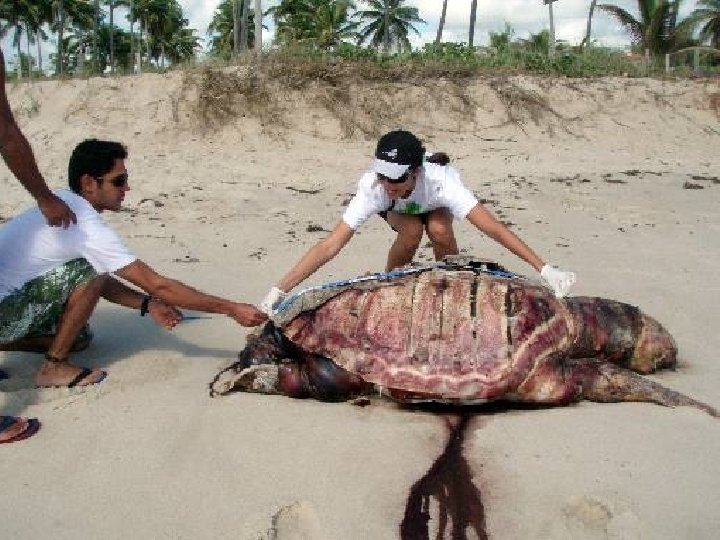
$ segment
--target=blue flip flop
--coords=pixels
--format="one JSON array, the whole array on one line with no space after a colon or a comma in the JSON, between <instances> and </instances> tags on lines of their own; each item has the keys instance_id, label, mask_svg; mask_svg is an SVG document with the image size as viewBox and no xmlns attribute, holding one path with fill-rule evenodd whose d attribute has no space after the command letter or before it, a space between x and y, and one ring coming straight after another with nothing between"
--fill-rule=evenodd
<instances>
[{"instance_id":1,"label":"blue flip flop","mask_svg":"<svg viewBox=\"0 0 720 540\"><path fill-rule=\"evenodd\" d=\"M28 423L26 429L17 435L7 440L0 441L0 444L16 442L26 439L37 433L41 425L38 419L32 418L28 420ZM20 419L10 416L0 416L0 433L16 423Z\"/></svg>"},{"instance_id":2,"label":"blue flip flop","mask_svg":"<svg viewBox=\"0 0 720 540\"><path fill-rule=\"evenodd\" d=\"M81 370L76 377L72 379L69 383L65 384L51 385L39 385L35 388L74 388L78 386L80 382L81 382L91 374L92 374L93 370L88 368L81 368ZM99 379L89 384L79 386L92 386L101 382L107 377L107 371L102 371Z\"/></svg>"}]
</instances>

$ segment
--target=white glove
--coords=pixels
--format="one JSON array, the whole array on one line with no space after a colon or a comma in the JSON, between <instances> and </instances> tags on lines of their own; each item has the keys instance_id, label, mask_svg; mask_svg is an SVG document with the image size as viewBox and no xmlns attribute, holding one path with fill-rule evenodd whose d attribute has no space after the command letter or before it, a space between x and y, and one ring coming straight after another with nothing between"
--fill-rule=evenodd
<instances>
[{"instance_id":1,"label":"white glove","mask_svg":"<svg viewBox=\"0 0 720 540\"><path fill-rule=\"evenodd\" d=\"M564 297L576 280L576 276L574 272L569 272L563 271L549 264L545 264L541 270L540 275L551 287L558 298Z\"/></svg>"},{"instance_id":2,"label":"white glove","mask_svg":"<svg viewBox=\"0 0 720 540\"><path fill-rule=\"evenodd\" d=\"M269 316L272 316L279 305L287 297L287 293L274 286L273 286L262 301L259 307L262 312Z\"/></svg>"}]
</instances>

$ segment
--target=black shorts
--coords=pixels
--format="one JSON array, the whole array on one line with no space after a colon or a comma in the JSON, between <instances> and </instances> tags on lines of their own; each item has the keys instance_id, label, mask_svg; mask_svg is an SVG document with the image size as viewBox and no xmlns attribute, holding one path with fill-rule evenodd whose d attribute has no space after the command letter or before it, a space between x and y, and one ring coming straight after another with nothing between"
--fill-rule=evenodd
<instances>
[{"instance_id":1,"label":"black shorts","mask_svg":"<svg viewBox=\"0 0 720 540\"><path fill-rule=\"evenodd\" d=\"M406 214L411 215L419 218L425 227L427 225L430 212L418 214ZM389 210L378 212L378 215L388 223L393 231L398 232L392 225L388 222L387 217L388 212L392 210Z\"/></svg>"}]
</instances>

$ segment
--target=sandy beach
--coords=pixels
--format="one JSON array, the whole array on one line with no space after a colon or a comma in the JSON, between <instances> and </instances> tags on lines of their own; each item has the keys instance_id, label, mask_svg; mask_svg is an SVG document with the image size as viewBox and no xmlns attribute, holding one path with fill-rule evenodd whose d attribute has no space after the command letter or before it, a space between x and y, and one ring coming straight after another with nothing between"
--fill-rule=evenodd
<instances>
[{"instance_id":1,"label":"sandy beach","mask_svg":"<svg viewBox=\"0 0 720 540\"><path fill-rule=\"evenodd\" d=\"M126 142L131 189L121 212L106 215L137 255L159 271L210 293L256 303L302 253L335 225L362 172L369 166L377 134L400 126L417 132L432 150L447 151L468 187L545 259L579 275L571 294L607 297L637 305L663 323L674 336L681 352L679 369L652 375L653 380L720 408L720 310L720 118L719 81L610 79L586 81L520 77L471 81L462 95L441 80L431 86L354 84L343 107L324 109L312 90L280 93L259 113L238 96L235 113L207 114L199 102L203 94L181 73L9 85L7 95L51 187L65 187L68 156L75 144L90 136ZM0 367L12 376L0 383L1 413L39 417L43 429L27 441L0 447L0 536L4 539L139 539L344 540L424 538L401 533L401 523L419 500L428 503L430 538L557 539L716 539L720 530L720 422L698 410L639 403L589 403L539 410L500 405L474 409L465 421L462 445L447 461L483 515L468 522L467 536L437 535L442 520L463 520L436 484L421 481L445 449L459 419L458 412L403 408L379 398L366 407L248 394L209 398L208 383L243 348L248 331L224 317L200 315L168 333L134 312L101 302L91 322L96 337L90 348L74 357L77 363L109 370L107 381L85 390L34 389L33 375L42 357L27 353L0 353ZM381 219L372 219L341 254L304 285L382 270L392 238ZM465 223L455 224L463 253L495 259L513 271L529 275L533 270ZM4 222L32 202L4 166L0 168L0 216ZM432 250L423 242L417 261L431 261Z\"/></svg>"}]
</instances>

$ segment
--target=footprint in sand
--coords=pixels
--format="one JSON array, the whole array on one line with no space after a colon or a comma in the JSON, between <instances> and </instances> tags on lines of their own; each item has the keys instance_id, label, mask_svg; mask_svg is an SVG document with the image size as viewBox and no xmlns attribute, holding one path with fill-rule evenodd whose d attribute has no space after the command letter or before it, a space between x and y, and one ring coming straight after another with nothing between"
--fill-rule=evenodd
<instances>
[{"instance_id":1,"label":"footprint in sand","mask_svg":"<svg viewBox=\"0 0 720 540\"><path fill-rule=\"evenodd\" d=\"M272 526L267 536L268 540L327 540L327 536L321 532L320 521L314 508L309 502L299 501L280 509L273 517L272 522Z\"/></svg>"},{"instance_id":2,"label":"footprint in sand","mask_svg":"<svg viewBox=\"0 0 720 540\"><path fill-rule=\"evenodd\" d=\"M565 525L569 538L581 538L589 540L602 539L641 538L641 533L637 516L622 504L610 505L588 496L583 496L569 499L562 509L565 517Z\"/></svg>"}]
</instances>

